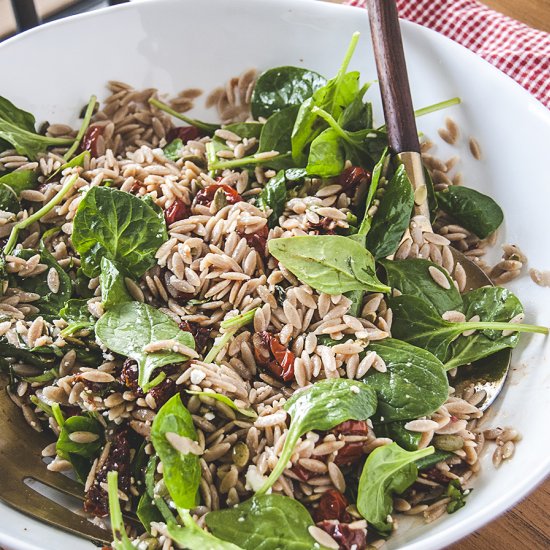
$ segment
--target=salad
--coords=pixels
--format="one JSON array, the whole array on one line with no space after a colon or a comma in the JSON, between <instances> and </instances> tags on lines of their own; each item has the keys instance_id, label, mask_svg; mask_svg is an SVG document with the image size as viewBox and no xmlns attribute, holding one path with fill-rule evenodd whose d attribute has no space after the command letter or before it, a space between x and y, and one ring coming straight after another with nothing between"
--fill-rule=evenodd
<instances>
[{"instance_id":1,"label":"salad","mask_svg":"<svg viewBox=\"0 0 550 550\"><path fill-rule=\"evenodd\" d=\"M367 85L348 66L359 36L355 34L335 77L329 79L306 68L286 66L244 73L210 95L207 104L217 107L222 124L205 123L185 115L201 92L191 88L167 102L153 89L138 91L120 82L109 82L110 95L101 106L94 95L83 110L78 131L57 123L37 130L34 116L0 96L0 316L0 353L9 393L35 431L50 430L56 438L43 452L52 471L72 470L83 485L85 511L99 521L110 516L114 548L258 549L379 548L397 527L399 514L421 515L429 522L464 506L485 440L497 440L496 464L514 455L515 430L481 427L484 392L454 387L453 380L461 368L516 346L522 332L548 334L548 328L523 324L523 306L513 293L499 285L467 290L464 269L450 251L454 246L479 262L498 283L511 279L525 261L518 247L507 245L504 259L492 270L481 259L503 220L502 210L491 198L452 179L452 165L429 155L424 141L429 204L435 233L424 231L411 219L415 197L404 167L389 152L385 127L374 123ZM460 103L457 98L417 111L418 117ZM450 120L442 137L455 141L457 128ZM142 527L125 525L123 514L136 514Z\"/></svg>"}]
</instances>

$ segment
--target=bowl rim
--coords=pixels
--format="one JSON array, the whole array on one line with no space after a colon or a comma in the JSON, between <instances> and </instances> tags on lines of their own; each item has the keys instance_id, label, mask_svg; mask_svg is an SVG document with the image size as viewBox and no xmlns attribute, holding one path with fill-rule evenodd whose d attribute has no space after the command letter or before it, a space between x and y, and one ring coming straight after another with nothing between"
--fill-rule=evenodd
<instances>
[{"instance_id":1,"label":"bowl rim","mask_svg":"<svg viewBox=\"0 0 550 550\"><path fill-rule=\"evenodd\" d=\"M545 481L550 472L550 454L541 462L538 467L530 470L524 477L515 480L513 491L509 489L485 507L483 513L473 516L465 512L462 517L439 533L431 533L427 525L425 534L421 534L421 540L411 542L402 547L405 550L423 550L440 548L458 541L492 521L514 506ZM401 19L400 23L403 29L414 29L413 33L425 34L447 46L462 51L462 55L466 55L469 63L476 64L485 72L489 72L504 86L514 91L519 102L527 103L530 110L550 127L550 111L528 91L512 78L464 46L433 30L413 22ZM129 10L139 10L143 7L154 3L157 8L163 6L180 6L188 2L195 3L199 0L137 0L120 5L100 8L89 12L78 14L39 26L9 38L0 44L0 52L41 33L53 30L59 26L72 24L76 21L82 21L118 11ZM281 11L299 5L338 16L337 14L357 10L357 16L364 7L333 3L325 0L209 0L216 3L228 2L245 4L259 10L262 4ZM4 534L0 528L0 541L10 545L16 543L18 548L33 550L40 548L8 534ZM40 523L53 531L65 533L46 524ZM22 514L20 518L29 518ZM8 506L1 501L2 506Z\"/></svg>"}]
</instances>

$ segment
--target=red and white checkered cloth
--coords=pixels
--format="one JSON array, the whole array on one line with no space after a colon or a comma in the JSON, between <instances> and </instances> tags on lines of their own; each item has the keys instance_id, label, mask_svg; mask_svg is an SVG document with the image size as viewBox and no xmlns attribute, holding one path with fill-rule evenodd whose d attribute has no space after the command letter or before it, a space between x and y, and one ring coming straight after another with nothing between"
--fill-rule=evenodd
<instances>
[{"instance_id":1,"label":"red and white checkered cloth","mask_svg":"<svg viewBox=\"0 0 550 550\"><path fill-rule=\"evenodd\" d=\"M475 0L396 0L400 17L432 29L448 37L473 51L515 80L550 109L550 35L494 11ZM365 7L365 0L348 0L349 5Z\"/></svg>"}]
</instances>

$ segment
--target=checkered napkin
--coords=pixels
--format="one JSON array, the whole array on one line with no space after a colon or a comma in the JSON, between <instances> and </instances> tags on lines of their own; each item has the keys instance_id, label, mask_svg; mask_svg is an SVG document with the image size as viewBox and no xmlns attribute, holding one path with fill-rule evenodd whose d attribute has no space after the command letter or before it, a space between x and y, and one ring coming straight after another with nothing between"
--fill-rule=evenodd
<instances>
[{"instance_id":1,"label":"checkered napkin","mask_svg":"<svg viewBox=\"0 0 550 550\"><path fill-rule=\"evenodd\" d=\"M430 28L465 46L498 68L516 81L550 109L550 35L530 27L492 10L475 0L397 0L400 17ZM345 3L355 6L365 7L365 0L351 0Z\"/></svg>"}]
</instances>

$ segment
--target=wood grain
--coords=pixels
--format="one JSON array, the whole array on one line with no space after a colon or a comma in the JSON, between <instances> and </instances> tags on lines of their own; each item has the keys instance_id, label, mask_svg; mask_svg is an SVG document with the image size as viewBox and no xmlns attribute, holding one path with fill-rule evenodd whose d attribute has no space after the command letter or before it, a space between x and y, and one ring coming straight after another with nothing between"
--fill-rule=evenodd
<instances>
[{"instance_id":1,"label":"wood grain","mask_svg":"<svg viewBox=\"0 0 550 550\"><path fill-rule=\"evenodd\" d=\"M447 550L514 550L518 549L535 550L549 550L550 543L550 479L548 479L528 497L502 516L488 525L457 543L447 548ZM550 0L484 0L485 4L502 13L536 28L550 32ZM331 0L340 3L344 0Z\"/></svg>"}]
</instances>

